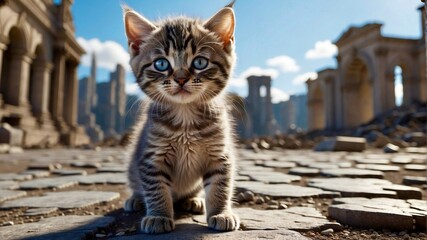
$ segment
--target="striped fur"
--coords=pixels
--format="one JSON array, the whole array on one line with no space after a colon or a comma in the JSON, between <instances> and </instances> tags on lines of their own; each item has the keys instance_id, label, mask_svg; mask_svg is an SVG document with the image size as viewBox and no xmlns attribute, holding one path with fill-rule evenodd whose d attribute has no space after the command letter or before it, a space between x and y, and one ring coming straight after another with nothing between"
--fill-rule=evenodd
<instances>
[{"instance_id":1,"label":"striped fur","mask_svg":"<svg viewBox=\"0 0 427 240\"><path fill-rule=\"evenodd\" d=\"M132 10L125 8L125 22L131 58L130 63L141 89L148 97L144 105L141 117L135 129L134 151L129 169L129 185L133 192L132 197L125 202L126 211L145 209L146 214L141 223L141 231L148 233L159 233L173 231L174 203L181 202L187 210L197 213L204 213L204 202L198 197L204 188L206 195L205 200L208 226L213 229L225 231L236 230L239 226L239 219L231 210L235 153L232 129L232 123L224 91L233 69L235 61L233 37L234 27L234 13L230 7L225 7L205 23L200 20L183 17L173 18L153 24ZM199 55L209 60L207 67L201 70L196 69L191 62ZM163 72L155 69L154 62L161 57L168 60L170 67ZM189 80L183 85L179 85L179 79Z\"/></svg>"}]
</instances>

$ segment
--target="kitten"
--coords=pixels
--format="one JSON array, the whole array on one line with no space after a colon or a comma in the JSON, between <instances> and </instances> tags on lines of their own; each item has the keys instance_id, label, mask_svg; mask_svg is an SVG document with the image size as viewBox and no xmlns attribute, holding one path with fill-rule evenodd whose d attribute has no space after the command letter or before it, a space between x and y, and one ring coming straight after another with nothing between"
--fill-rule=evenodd
<instances>
[{"instance_id":1,"label":"kitten","mask_svg":"<svg viewBox=\"0 0 427 240\"><path fill-rule=\"evenodd\" d=\"M200 214L204 212L204 200L198 196L204 187L208 227L219 231L231 231L239 228L239 217L232 212L231 201L233 190L233 181L235 153L230 115L224 92L235 62L234 43L235 18L231 3L208 20L204 21L185 17L177 17L153 23L129 8L124 8L124 21L131 59L130 64L141 89L149 97L135 131L135 148L129 169L129 184L134 193L125 203L125 211L145 210L146 214L141 223L141 231L148 233L159 233L172 231L174 227L174 213L173 204L180 201L188 211Z\"/></svg>"}]
</instances>

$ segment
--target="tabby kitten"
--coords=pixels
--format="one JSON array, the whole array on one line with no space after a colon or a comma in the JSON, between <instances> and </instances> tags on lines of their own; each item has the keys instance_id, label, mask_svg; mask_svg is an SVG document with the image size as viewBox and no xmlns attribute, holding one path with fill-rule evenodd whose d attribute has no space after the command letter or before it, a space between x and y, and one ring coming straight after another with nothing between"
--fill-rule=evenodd
<instances>
[{"instance_id":1,"label":"tabby kitten","mask_svg":"<svg viewBox=\"0 0 427 240\"><path fill-rule=\"evenodd\" d=\"M234 35L235 19L231 3L206 21L184 17L173 18L158 22L151 22L131 9L124 8L124 21L131 59L130 64L140 87L149 99L145 104L144 110L135 132L135 148L129 169L129 184L134 194L125 203L125 211L145 209L146 214L141 223L141 230L146 233L160 233L173 231L174 203L180 202L189 211L200 214L204 212L204 200L198 196L204 188L206 196L207 221L209 228L222 231L230 231L239 228L239 217L232 212L231 205L232 196L235 152L232 133L232 125L224 92L235 62L234 43Z\"/></svg>"}]
</instances>

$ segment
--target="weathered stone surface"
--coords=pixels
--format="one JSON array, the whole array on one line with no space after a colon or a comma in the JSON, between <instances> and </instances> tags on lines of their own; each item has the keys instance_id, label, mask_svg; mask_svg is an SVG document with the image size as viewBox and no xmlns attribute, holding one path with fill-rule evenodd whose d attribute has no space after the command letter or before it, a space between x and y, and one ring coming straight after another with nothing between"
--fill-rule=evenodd
<instances>
[{"instance_id":1,"label":"weathered stone surface","mask_svg":"<svg viewBox=\"0 0 427 240\"><path fill-rule=\"evenodd\" d=\"M388 164L391 162L387 159L377 158L376 159L366 158L360 158L362 159L358 159L354 161L358 164Z\"/></svg>"},{"instance_id":2,"label":"weathered stone surface","mask_svg":"<svg viewBox=\"0 0 427 240\"><path fill-rule=\"evenodd\" d=\"M408 176L404 176L403 180L403 184L408 185L416 185L427 184L427 177Z\"/></svg>"},{"instance_id":3,"label":"weathered stone surface","mask_svg":"<svg viewBox=\"0 0 427 240\"><path fill-rule=\"evenodd\" d=\"M19 183L14 181L0 181L0 189L6 189L11 190L18 189L19 187Z\"/></svg>"},{"instance_id":4,"label":"weathered stone surface","mask_svg":"<svg viewBox=\"0 0 427 240\"><path fill-rule=\"evenodd\" d=\"M29 190L38 189L42 189L51 188L60 189L73 186L78 184L77 180L70 177L58 177L54 178L44 178L32 180L20 183L20 189Z\"/></svg>"},{"instance_id":5,"label":"weathered stone surface","mask_svg":"<svg viewBox=\"0 0 427 240\"><path fill-rule=\"evenodd\" d=\"M54 207L50 208L31 208L26 210L24 214L24 215L29 216L45 215L46 214L52 213L58 210L58 208Z\"/></svg>"},{"instance_id":6,"label":"weathered stone surface","mask_svg":"<svg viewBox=\"0 0 427 240\"><path fill-rule=\"evenodd\" d=\"M96 216L77 216L70 215L66 216L62 216L42 219L38 222L14 225L0 228L0 239L6 240L11 239L21 239L25 238L38 239L85 239L87 235L95 232L98 228L107 227L114 222L114 218L95 215Z\"/></svg>"},{"instance_id":7,"label":"weathered stone surface","mask_svg":"<svg viewBox=\"0 0 427 240\"><path fill-rule=\"evenodd\" d=\"M113 173L126 172L127 170L127 166L123 165L124 166L102 166L102 167L97 169L97 172L102 173Z\"/></svg>"},{"instance_id":8,"label":"weathered stone surface","mask_svg":"<svg viewBox=\"0 0 427 240\"><path fill-rule=\"evenodd\" d=\"M427 201L417 200L403 200L384 198L375 198L371 199L363 198L338 198L333 200L333 204L328 208L329 216L337 220L341 223L354 227L381 229L389 229L397 231L404 231L402 230L412 231L413 227L413 220L415 220L415 226L420 229L424 230L427 217Z\"/></svg>"},{"instance_id":9,"label":"weathered stone surface","mask_svg":"<svg viewBox=\"0 0 427 240\"><path fill-rule=\"evenodd\" d=\"M24 191L20 191L8 190L0 189L0 202L1 202L17 198L26 196L26 192Z\"/></svg>"},{"instance_id":10,"label":"weathered stone surface","mask_svg":"<svg viewBox=\"0 0 427 240\"><path fill-rule=\"evenodd\" d=\"M33 178L39 178L46 177L50 176L50 172L49 171L41 170L27 170L25 171L20 173L20 174L24 174L26 175L28 174L33 176Z\"/></svg>"},{"instance_id":11,"label":"weathered stone surface","mask_svg":"<svg viewBox=\"0 0 427 240\"><path fill-rule=\"evenodd\" d=\"M383 151L386 153L395 153L399 152L400 148L400 147L395 145L391 143L388 143L385 147L384 145Z\"/></svg>"},{"instance_id":12,"label":"weathered stone surface","mask_svg":"<svg viewBox=\"0 0 427 240\"><path fill-rule=\"evenodd\" d=\"M293 168L292 167L289 171L289 174L303 176L315 176L319 174L320 172L320 170L315 168L297 167Z\"/></svg>"},{"instance_id":13,"label":"weathered stone surface","mask_svg":"<svg viewBox=\"0 0 427 240\"><path fill-rule=\"evenodd\" d=\"M390 185L383 186L383 189L386 190L394 191L397 193L397 197L401 199L421 199L422 197L422 192L419 188L406 186L402 185L394 184Z\"/></svg>"},{"instance_id":14,"label":"weathered stone surface","mask_svg":"<svg viewBox=\"0 0 427 240\"><path fill-rule=\"evenodd\" d=\"M322 169L321 172L322 175L333 177L350 177L369 178L383 178L383 173L379 171L361 169L353 168L341 168L337 169Z\"/></svg>"},{"instance_id":15,"label":"weathered stone surface","mask_svg":"<svg viewBox=\"0 0 427 240\"><path fill-rule=\"evenodd\" d=\"M52 172L53 174L57 174L62 176L79 175L87 175L87 172L83 170L77 170L63 169L59 169L57 170L53 170Z\"/></svg>"},{"instance_id":16,"label":"weathered stone surface","mask_svg":"<svg viewBox=\"0 0 427 240\"><path fill-rule=\"evenodd\" d=\"M348 137L341 136L337 136L339 137L335 137L329 138L321 142L316 146L314 150L317 151L340 151L359 152L364 151L366 148L366 139L364 138Z\"/></svg>"},{"instance_id":17,"label":"weathered stone surface","mask_svg":"<svg viewBox=\"0 0 427 240\"><path fill-rule=\"evenodd\" d=\"M297 165L293 162L289 162L275 161L267 161L265 162L264 162L263 166L273 168L283 168L285 169L294 167Z\"/></svg>"},{"instance_id":18,"label":"weathered stone surface","mask_svg":"<svg viewBox=\"0 0 427 240\"><path fill-rule=\"evenodd\" d=\"M397 156L399 157L394 157L391 159L391 163L396 164L408 164L412 162L412 158L411 157L403 156Z\"/></svg>"},{"instance_id":19,"label":"weathered stone surface","mask_svg":"<svg viewBox=\"0 0 427 240\"><path fill-rule=\"evenodd\" d=\"M28 169L35 170L46 170L50 171L56 169L61 169L62 167L63 166L57 163L56 164L49 162L37 162L31 163L28 168Z\"/></svg>"},{"instance_id":20,"label":"weathered stone surface","mask_svg":"<svg viewBox=\"0 0 427 240\"><path fill-rule=\"evenodd\" d=\"M101 167L101 163L97 162L86 162L81 161L77 162L72 162L70 165L74 167L89 168L99 168Z\"/></svg>"},{"instance_id":21,"label":"weathered stone surface","mask_svg":"<svg viewBox=\"0 0 427 240\"><path fill-rule=\"evenodd\" d=\"M404 140L408 142L412 142L416 144L416 146L421 147L421 146L425 146L427 143L427 138L425 133L421 132L412 132L404 135Z\"/></svg>"},{"instance_id":22,"label":"weathered stone surface","mask_svg":"<svg viewBox=\"0 0 427 240\"><path fill-rule=\"evenodd\" d=\"M248 176L236 175L234 178L235 181L250 181L250 177Z\"/></svg>"},{"instance_id":23,"label":"weathered stone surface","mask_svg":"<svg viewBox=\"0 0 427 240\"><path fill-rule=\"evenodd\" d=\"M56 207L61 209L78 208L90 206L99 203L104 202L108 202L116 199L120 197L120 194L115 192L91 191L71 191L67 192L49 192L44 195L39 197L39 196L23 198L12 201L8 201L1 205L0 208L11 208L24 207L41 208L45 208Z\"/></svg>"},{"instance_id":24,"label":"weathered stone surface","mask_svg":"<svg viewBox=\"0 0 427 240\"><path fill-rule=\"evenodd\" d=\"M414 171L425 171L427 170L427 166L426 165L416 164L407 164L404 166L405 170Z\"/></svg>"},{"instance_id":25,"label":"weathered stone surface","mask_svg":"<svg viewBox=\"0 0 427 240\"><path fill-rule=\"evenodd\" d=\"M106 184L104 183L113 184L126 184L127 182L127 178L126 174L120 173L101 173L97 174L93 174L84 176L74 176L74 179L78 181L80 185L81 184L85 185L94 184Z\"/></svg>"},{"instance_id":26,"label":"weathered stone surface","mask_svg":"<svg viewBox=\"0 0 427 240\"><path fill-rule=\"evenodd\" d=\"M32 179L32 175L28 174L24 174L10 173L0 173L0 181L14 180L19 181L29 180Z\"/></svg>"},{"instance_id":27,"label":"weathered stone surface","mask_svg":"<svg viewBox=\"0 0 427 240\"><path fill-rule=\"evenodd\" d=\"M400 171L400 167L396 166L387 165L377 164L358 164L357 163L356 168L365 169L380 171L384 172L389 171L394 171L392 172Z\"/></svg>"},{"instance_id":28,"label":"weathered stone surface","mask_svg":"<svg viewBox=\"0 0 427 240\"><path fill-rule=\"evenodd\" d=\"M289 183L302 180L300 176L291 175L279 172L254 172L250 174L248 174L251 179L255 181L259 181L265 183L275 184L284 183Z\"/></svg>"},{"instance_id":29,"label":"weathered stone surface","mask_svg":"<svg viewBox=\"0 0 427 240\"><path fill-rule=\"evenodd\" d=\"M21 146L23 143L23 136L24 134L22 129L18 129L13 127L7 123L2 123L0 126L0 143L3 143L8 144L11 146Z\"/></svg>"},{"instance_id":30,"label":"weathered stone surface","mask_svg":"<svg viewBox=\"0 0 427 240\"><path fill-rule=\"evenodd\" d=\"M259 239L288 240L303 240L308 239L296 231L286 230L248 230L242 231L220 232L212 230L205 226L199 224L191 223L185 223L181 224L177 224L175 230L169 233L153 235L144 234L140 234L128 236L124 236L111 238L117 240L138 240L142 239L159 240L189 240L193 239L202 240L209 240L213 239L220 240L236 240Z\"/></svg>"},{"instance_id":31,"label":"weathered stone surface","mask_svg":"<svg viewBox=\"0 0 427 240\"><path fill-rule=\"evenodd\" d=\"M311 187L319 188L324 190L340 192L343 197L384 197L397 198L398 196L397 192L388 190L384 190L384 187L393 185L392 183L386 180L377 179L355 178L334 178L330 179L326 178L313 178L315 179L310 179L307 185Z\"/></svg>"},{"instance_id":32,"label":"weathered stone surface","mask_svg":"<svg viewBox=\"0 0 427 240\"><path fill-rule=\"evenodd\" d=\"M334 195L334 194L320 190L320 189L308 187L304 187L286 184L267 184L259 182L245 181L236 182L236 187L242 189L251 191L258 194L267 195L275 198L288 197L300 197L327 196Z\"/></svg>"}]
</instances>

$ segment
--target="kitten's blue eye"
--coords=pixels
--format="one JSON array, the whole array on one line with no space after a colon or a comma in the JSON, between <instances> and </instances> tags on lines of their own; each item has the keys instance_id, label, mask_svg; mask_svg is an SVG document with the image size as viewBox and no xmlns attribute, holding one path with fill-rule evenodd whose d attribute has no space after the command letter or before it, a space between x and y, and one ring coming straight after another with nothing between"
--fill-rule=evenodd
<instances>
[{"instance_id":1,"label":"kitten's blue eye","mask_svg":"<svg viewBox=\"0 0 427 240\"><path fill-rule=\"evenodd\" d=\"M201 70L207 67L208 63L208 60L206 58L202 57L197 57L194 59L192 64L195 69L200 70Z\"/></svg>"},{"instance_id":2,"label":"kitten's blue eye","mask_svg":"<svg viewBox=\"0 0 427 240\"><path fill-rule=\"evenodd\" d=\"M167 60L164 58L159 58L161 59L157 59L154 63L154 66L156 70L161 71L165 71L169 68L169 64L168 60Z\"/></svg>"}]
</instances>

